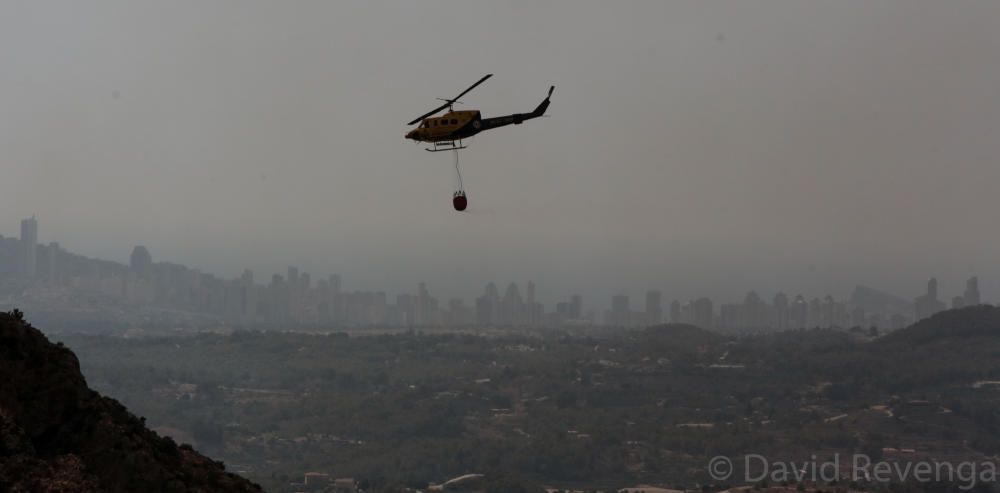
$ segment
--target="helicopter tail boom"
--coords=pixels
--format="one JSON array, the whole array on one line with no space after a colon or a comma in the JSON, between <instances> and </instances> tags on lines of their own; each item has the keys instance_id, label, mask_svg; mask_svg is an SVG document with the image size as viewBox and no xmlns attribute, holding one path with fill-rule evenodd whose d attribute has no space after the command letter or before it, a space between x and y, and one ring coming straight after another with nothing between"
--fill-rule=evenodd
<instances>
[{"instance_id":1,"label":"helicopter tail boom","mask_svg":"<svg viewBox=\"0 0 1000 493\"><path fill-rule=\"evenodd\" d=\"M540 117L544 115L550 103L550 97L554 90L554 86L550 86L547 96L531 113L519 113L497 117L483 119L481 123L483 130L514 124L520 124L526 120Z\"/></svg>"}]
</instances>

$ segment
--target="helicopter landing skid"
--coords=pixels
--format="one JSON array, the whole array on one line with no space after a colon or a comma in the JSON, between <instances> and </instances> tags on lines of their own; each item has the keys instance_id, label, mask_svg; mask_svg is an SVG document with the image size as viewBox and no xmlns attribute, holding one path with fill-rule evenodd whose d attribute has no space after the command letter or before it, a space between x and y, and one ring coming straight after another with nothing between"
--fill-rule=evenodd
<instances>
[{"instance_id":1,"label":"helicopter landing skid","mask_svg":"<svg viewBox=\"0 0 1000 493\"><path fill-rule=\"evenodd\" d=\"M432 148L426 148L424 149L430 152L439 152L451 150L456 150L465 149L468 147L463 144L461 140L459 140L456 145L456 141L450 141L434 142Z\"/></svg>"}]
</instances>

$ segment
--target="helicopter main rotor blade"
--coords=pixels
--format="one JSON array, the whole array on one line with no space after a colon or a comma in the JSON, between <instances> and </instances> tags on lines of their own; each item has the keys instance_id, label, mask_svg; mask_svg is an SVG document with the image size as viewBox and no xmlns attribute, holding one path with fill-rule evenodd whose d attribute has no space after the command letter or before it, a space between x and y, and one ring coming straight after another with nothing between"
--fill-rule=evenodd
<instances>
[{"instance_id":1,"label":"helicopter main rotor blade","mask_svg":"<svg viewBox=\"0 0 1000 493\"><path fill-rule=\"evenodd\" d=\"M463 96L482 83L494 75L492 74L487 74L467 89L454 98L449 101L453 103L460 99Z\"/></svg>"},{"instance_id":2,"label":"helicopter main rotor blade","mask_svg":"<svg viewBox=\"0 0 1000 493\"><path fill-rule=\"evenodd\" d=\"M435 114L448 107L453 103L447 102L442 105L416 118L412 121L407 123L407 125L412 125L417 123L426 118Z\"/></svg>"},{"instance_id":3,"label":"helicopter main rotor blade","mask_svg":"<svg viewBox=\"0 0 1000 493\"><path fill-rule=\"evenodd\" d=\"M412 125L420 121L425 118L435 114L440 111L454 104L460 98L485 81L490 78L494 74L487 74L456 97L446 101L444 104L430 111L406 124L408 125Z\"/></svg>"}]
</instances>

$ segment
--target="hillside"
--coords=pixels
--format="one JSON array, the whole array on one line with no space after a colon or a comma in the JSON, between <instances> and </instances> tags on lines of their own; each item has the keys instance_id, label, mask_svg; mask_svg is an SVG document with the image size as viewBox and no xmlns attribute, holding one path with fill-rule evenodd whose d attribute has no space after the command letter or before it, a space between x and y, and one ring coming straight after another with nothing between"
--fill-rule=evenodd
<instances>
[{"instance_id":1,"label":"hillside","mask_svg":"<svg viewBox=\"0 0 1000 493\"><path fill-rule=\"evenodd\" d=\"M989 305L979 305L970 307L942 311L928 318L919 321L908 327L889 334L879 340L880 344L897 344L902 343L919 344L950 339L965 339L983 337L995 338L1000 337L1000 307Z\"/></svg>"},{"instance_id":2,"label":"hillside","mask_svg":"<svg viewBox=\"0 0 1000 493\"><path fill-rule=\"evenodd\" d=\"M12 314L0 313L0 491L27 492L153 491L174 492L244 492L261 491L258 486L224 470L223 465L196 452L188 446L179 446L169 439L160 437L145 427L144 420L133 415L115 400L102 396L88 388L74 353L60 344L53 344L39 331Z\"/></svg>"}]
</instances>

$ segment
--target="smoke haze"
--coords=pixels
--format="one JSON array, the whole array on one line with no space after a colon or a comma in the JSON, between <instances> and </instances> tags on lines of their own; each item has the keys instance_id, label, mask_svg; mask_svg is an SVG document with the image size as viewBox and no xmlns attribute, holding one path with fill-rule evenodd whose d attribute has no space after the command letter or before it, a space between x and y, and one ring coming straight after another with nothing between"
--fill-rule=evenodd
<instances>
[{"instance_id":1,"label":"smoke haze","mask_svg":"<svg viewBox=\"0 0 1000 493\"><path fill-rule=\"evenodd\" d=\"M957 290L968 275L981 275L984 299L1000 296L1000 230L991 225L1000 179L1000 2L883 1L879 2L527 2L511 4L452 2L8 2L0 6L0 140L4 177L0 184L0 234L15 236L20 218L38 216L40 242L57 241L78 253L125 262L134 244L148 245L155 259L175 261L228 277L250 267L263 277L293 264L319 275L338 271L351 288L411 289L421 279L442 295L479 292L486 281L536 280L543 298L579 291L594 299L659 286L667 297L738 296L750 289L844 294L858 282L914 295L929 275L937 275L946 294ZM451 97L487 72L495 77L465 97L463 109L481 109L487 116L532 110L554 83L550 118L484 133L460 157L471 212L451 211L453 163L447 153L431 154L404 140L405 122L436 105L435 97Z\"/></svg>"}]
</instances>

